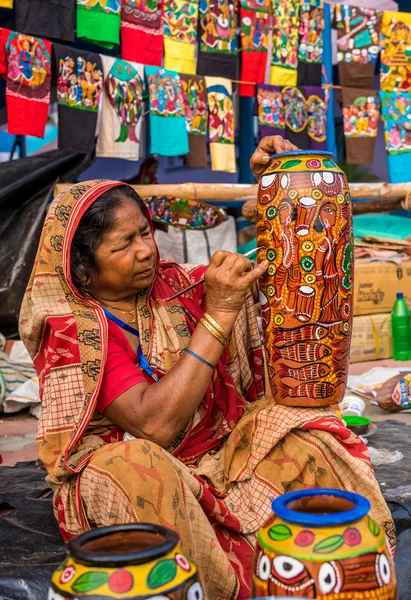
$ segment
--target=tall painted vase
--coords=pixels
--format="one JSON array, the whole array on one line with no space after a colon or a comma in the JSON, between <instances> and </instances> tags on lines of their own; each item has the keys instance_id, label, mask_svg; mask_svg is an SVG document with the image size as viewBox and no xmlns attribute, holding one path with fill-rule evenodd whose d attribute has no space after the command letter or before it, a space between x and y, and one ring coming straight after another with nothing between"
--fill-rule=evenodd
<instances>
[{"instance_id":1,"label":"tall painted vase","mask_svg":"<svg viewBox=\"0 0 411 600\"><path fill-rule=\"evenodd\" d=\"M268 258L269 264L266 274L260 279L260 298L271 389L277 403L292 406L322 406L336 404L342 400L346 386L352 325L353 239L351 196L346 176L333 161L331 153L298 151L276 155L260 179L257 207L257 246L262 246L258 253L259 262Z\"/></svg>"},{"instance_id":2,"label":"tall painted vase","mask_svg":"<svg viewBox=\"0 0 411 600\"><path fill-rule=\"evenodd\" d=\"M135 524L117 525L91 530L71 540L68 545L68 556L53 574L48 596L48 600L78 600L82 599L99 600L204 600L204 595L195 564L178 547L178 535L167 528L152 524L137 523Z\"/></svg>"},{"instance_id":3,"label":"tall painted vase","mask_svg":"<svg viewBox=\"0 0 411 600\"><path fill-rule=\"evenodd\" d=\"M252 589L254 598L264 598L268 596L325 600L397 600L397 586L395 572L385 534L369 515L370 503L366 498L350 492L328 489L312 489L288 493L274 500L272 506L274 514L258 532L253 568Z\"/></svg>"}]
</instances>

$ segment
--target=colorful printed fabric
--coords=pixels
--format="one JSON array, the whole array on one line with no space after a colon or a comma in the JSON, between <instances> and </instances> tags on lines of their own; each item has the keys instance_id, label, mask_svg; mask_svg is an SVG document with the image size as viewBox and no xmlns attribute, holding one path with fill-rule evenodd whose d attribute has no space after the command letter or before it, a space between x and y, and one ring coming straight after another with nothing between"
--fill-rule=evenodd
<instances>
[{"instance_id":1,"label":"colorful printed fabric","mask_svg":"<svg viewBox=\"0 0 411 600\"><path fill-rule=\"evenodd\" d=\"M69 279L68 251L79 222L89 205L119 182L84 182L70 187L54 200L48 211L34 267L23 302L20 319L21 336L33 359L40 378L42 410L38 431L39 456L46 466L54 493L55 513L65 540L93 527L132 522L160 523L179 532L182 548L195 562L202 575L206 598L249 598L252 558L258 529L272 515L270 499L292 490L320 487L359 490L371 501L371 516L386 532L391 545L395 545L394 524L374 475L366 447L360 438L352 435L332 409L289 408L276 405L271 397L264 397L264 373L258 327L251 297L239 315L229 343L216 367L204 398L185 431L168 451L145 439L124 440L124 432L95 410L103 377L107 353L107 321L100 305L78 293ZM159 378L169 371L180 357L203 313L204 284L170 302L163 300L200 279L205 267L184 267L161 260L150 292L138 295L138 326L144 353ZM149 210L144 213L151 224Z\"/></svg>"},{"instance_id":2,"label":"colorful printed fabric","mask_svg":"<svg viewBox=\"0 0 411 600\"><path fill-rule=\"evenodd\" d=\"M298 62L297 58L299 41L299 0L273 0L273 51L271 65L270 83L273 85L282 85L297 86L297 66Z\"/></svg>"},{"instance_id":3,"label":"colorful printed fabric","mask_svg":"<svg viewBox=\"0 0 411 600\"><path fill-rule=\"evenodd\" d=\"M189 0L164 0L164 68L169 69L176 70L181 73L196 74L195 46L197 41L198 0L190 2Z\"/></svg>"},{"instance_id":4,"label":"colorful printed fabric","mask_svg":"<svg viewBox=\"0 0 411 600\"><path fill-rule=\"evenodd\" d=\"M15 5L16 25L17 31L23 31L38 36L44 36L51 38L69 42L74 42L75 36L75 10L76 6L73 0L60 0L57 2L54 0L19 0Z\"/></svg>"},{"instance_id":5,"label":"colorful printed fabric","mask_svg":"<svg viewBox=\"0 0 411 600\"><path fill-rule=\"evenodd\" d=\"M206 77L207 95L209 110L209 129L210 151L212 166L212 170L229 172L232 173L236 172L235 139L235 124L232 93L232 85L231 81L223 78L210 77Z\"/></svg>"},{"instance_id":6,"label":"colorful printed fabric","mask_svg":"<svg viewBox=\"0 0 411 600\"><path fill-rule=\"evenodd\" d=\"M237 20L234 0L199 0L199 47L197 72L202 75L211 75L233 79L237 79L238 55Z\"/></svg>"},{"instance_id":7,"label":"colorful printed fabric","mask_svg":"<svg viewBox=\"0 0 411 600\"><path fill-rule=\"evenodd\" d=\"M300 16L299 37L298 58L298 86L305 85L321 86L321 75L323 50L324 10L324 0L300 0L299 14Z\"/></svg>"},{"instance_id":8,"label":"colorful printed fabric","mask_svg":"<svg viewBox=\"0 0 411 600\"><path fill-rule=\"evenodd\" d=\"M401 183L408 182L410 178L411 164L411 94L407 92L380 92L381 108L385 130L385 143L388 156L388 165L391 183Z\"/></svg>"},{"instance_id":9,"label":"colorful printed fabric","mask_svg":"<svg viewBox=\"0 0 411 600\"><path fill-rule=\"evenodd\" d=\"M61 45L55 43L54 52L56 63L56 70L58 74L57 87L58 116L59 120L58 137L59 148L76 152L88 153L94 149L97 118L103 86L103 78L101 58L98 54L78 50Z\"/></svg>"},{"instance_id":10,"label":"colorful printed fabric","mask_svg":"<svg viewBox=\"0 0 411 600\"><path fill-rule=\"evenodd\" d=\"M206 141L208 116L207 95L205 79L201 76L181 74L181 77L184 95L185 113L187 124L189 143L189 152L184 158L185 165L189 167L194 167L207 168L207 145Z\"/></svg>"},{"instance_id":11,"label":"colorful printed fabric","mask_svg":"<svg viewBox=\"0 0 411 600\"><path fill-rule=\"evenodd\" d=\"M8 133L18 135L29 135L43 138L47 121L50 98L51 76L51 42L37 37L21 34L3 28L1 32L0 47L0 75L6 78L7 82L6 91L7 114L8 120Z\"/></svg>"},{"instance_id":12,"label":"colorful printed fabric","mask_svg":"<svg viewBox=\"0 0 411 600\"><path fill-rule=\"evenodd\" d=\"M120 43L121 4L120 0L77 0L77 36L91 42L102 46L109 49L113 48Z\"/></svg>"},{"instance_id":13,"label":"colorful printed fabric","mask_svg":"<svg viewBox=\"0 0 411 600\"><path fill-rule=\"evenodd\" d=\"M377 91L352 88L342 88L341 98L342 98L344 125L344 132L346 148L347 164L372 164L374 159L374 152L380 116L380 101Z\"/></svg>"},{"instance_id":14,"label":"colorful printed fabric","mask_svg":"<svg viewBox=\"0 0 411 600\"><path fill-rule=\"evenodd\" d=\"M145 65L161 66L163 57L163 15L162 17L163 4L163 0L122 0L121 27L121 50L123 59L136 62Z\"/></svg>"},{"instance_id":15,"label":"colorful printed fabric","mask_svg":"<svg viewBox=\"0 0 411 600\"><path fill-rule=\"evenodd\" d=\"M113 157L137 161L140 157L140 146L143 106L144 66L107 56L101 56L103 67L105 92L102 98L102 111L96 153L98 157Z\"/></svg>"},{"instance_id":16,"label":"colorful printed fabric","mask_svg":"<svg viewBox=\"0 0 411 600\"><path fill-rule=\"evenodd\" d=\"M409 91L411 87L411 13L385 11L383 16L382 29L382 43L381 62L380 85L382 91Z\"/></svg>"},{"instance_id":17,"label":"colorful printed fabric","mask_svg":"<svg viewBox=\"0 0 411 600\"><path fill-rule=\"evenodd\" d=\"M179 156L187 154L189 150L188 135L185 114L183 92L181 78L177 72L156 67L146 66L145 71L149 92L150 114L150 153L166 156Z\"/></svg>"},{"instance_id":18,"label":"colorful printed fabric","mask_svg":"<svg viewBox=\"0 0 411 600\"><path fill-rule=\"evenodd\" d=\"M320 87L310 86L305 86L301 88L286 87L282 91L282 96L285 109L286 138L302 149L321 150L325 150L326 134L326 105L324 99L324 92Z\"/></svg>"},{"instance_id":19,"label":"colorful printed fabric","mask_svg":"<svg viewBox=\"0 0 411 600\"><path fill-rule=\"evenodd\" d=\"M260 138L273 135L280 135L285 138L286 131L285 128L285 109L283 99L281 92L282 88L264 84L257 86L257 110L259 133Z\"/></svg>"},{"instance_id":20,"label":"colorful printed fabric","mask_svg":"<svg viewBox=\"0 0 411 600\"><path fill-rule=\"evenodd\" d=\"M269 36L272 24L272 17L270 13L266 11L253 11L246 9L242 5L240 9L241 31L241 48L242 52L241 61L241 81L260 83L264 84L268 51ZM255 97L255 85L240 84L240 96Z\"/></svg>"},{"instance_id":21,"label":"colorful printed fabric","mask_svg":"<svg viewBox=\"0 0 411 600\"><path fill-rule=\"evenodd\" d=\"M380 39L382 16L382 11L366 8L362 8L345 4L335 4L334 25L337 30L337 38L339 81L342 86L372 88L374 71L380 49Z\"/></svg>"}]
</instances>

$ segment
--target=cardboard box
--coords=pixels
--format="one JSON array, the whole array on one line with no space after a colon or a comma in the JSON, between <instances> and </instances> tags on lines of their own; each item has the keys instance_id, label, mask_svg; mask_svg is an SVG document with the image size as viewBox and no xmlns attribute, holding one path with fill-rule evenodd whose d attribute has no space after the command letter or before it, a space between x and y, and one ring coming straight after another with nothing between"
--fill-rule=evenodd
<instances>
[{"instance_id":1,"label":"cardboard box","mask_svg":"<svg viewBox=\"0 0 411 600\"><path fill-rule=\"evenodd\" d=\"M382 263L359 263L355 264L354 278L354 304L353 313L355 316L362 315L379 314L391 312L395 301L397 292L403 292L409 307L411 308L411 261L406 261L398 265L392 262Z\"/></svg>"},{"instance_id":2,"label":"cardboard box","mask_svg":"<svg viewBox=\"0 0 411 600\"><path fill-rule=\"evenodd\" d=\"M391 313L360 316L353 317L353 330L350 355L350 362L352 363L391 358L392 354Z\"/></svg>"}]
</instances>

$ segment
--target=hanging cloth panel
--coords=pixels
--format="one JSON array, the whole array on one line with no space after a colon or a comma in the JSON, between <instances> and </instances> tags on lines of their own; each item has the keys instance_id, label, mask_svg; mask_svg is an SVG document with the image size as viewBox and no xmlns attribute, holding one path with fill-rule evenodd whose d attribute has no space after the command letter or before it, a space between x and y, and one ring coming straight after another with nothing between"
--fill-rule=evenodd
<instances>
[{"instance_id":1,"label":"hanging cloth panel","mask_svg":"<svg viewBox=\"0 0 411 600\"><path fill-rule=\"evenodd\" d=\"M409 182L411 169L411 94L407 92L380 92L381 107L385 130L385 137L386 149L388 156L388 166L391 183L402 183Z\"/></svg>"},{"instance_id":2,"label":"hanging cloth panel","mask_svg":"<svg viewBox=\"0 0 411 600\"><path fill-rule=\"evenodd\" d=\"M286 137L290 142L305 150L324 150L326 141L326 107L324 99L324 92L320 87L310 86L305 86L301 88L294 88L290 87L282 89L282 94L285 111Z\"/></svg>"},{"instance_id":3,"label":"hanging cloth panel","mask_svg":"<svg viewBox=\"0 0 411 600\"><path fill-rule=\"evenodd\" d=\"M148 0L144 3L137 5L136 0L123 0L122 4L121 23L121 50L123 59L136 62L145 65L161 66L163 57L163 20L162 11L163 9L162 0Z\"/></svg>"},{"instance_id":4,"label":"hanging cloth panel","mask_svg":"<svg viewBox=\"0 0 411 600\"><path fill-rule=\"evenodd\" d=\"M337 30L337 50L339 81L341 86L372 89L374 72L380 49L382 12L371 8L362 8L345 4L335 4L334 25Z\"/></svg>"},{"instance_id":5,"label":"hanging cloth panel","mask_svg":"<svg viewBox=\"0 0 411 600\"><path fill-rule=\"evenodd\" d=\"M290 86L297 86L297 58L299 38L298 34L299 28L299 0L273 0L273 27L272 56L270 78L271 85Z\"/></svg>"},{"instance_id":6,"label":"hanging cloth panel","mask_svg":"<svg viewBox=\"0 0 411 600\"><path fill-rule=\"evenodd\" d=\"M279 135L284 138L286 137L285 120L285 109L281 92L282 88L265 84L257 86L257 109L258 125L259 139L266 136Z\"/></svg>"},{"instance_id":7,"label":"hanging cloth panel","mask_svg":"<svg viewBox=\"0 0 411 600\"><path fill-rule=\"evenodd\" d=\"M207 168L207 130L208 114L206 84L204 77L200 76L182 74L181 77L184 93L185 111L188 131L189 147L189 152L184 158L184 164L188 167Z\"/></svg>"},{"instance_id":8,"label":"hanging cloth panel","mask_svg":"<svg viewBox=\"0 0 411 600\"><path fill-rule=\"evenodd\" d=\"M199 0L199 40L197 74L227 78L232 80L238 79L238 52L237 19L234 0Z\"/></svg>"},{"instance_id":9,"label":"hanging cloth panel","mask_svg":"<svg viewBox=\"0 0 411 600\"><path fill-rule=\"evenodd\" d=\"M348 164L372 164L374 160L374 153L380 115L380 101L377 91L358 88L342 88L341 95L343 109L344 131L347 161Z\"/></svg>"},{"instance_id":10,"label":"hanging cloth panel","mask_svg":"<svg viewBox=\"0 0 411 600\"><path fill-rule=\"evenodd\" d=\"M198 0L191 2L187 0L164 0L164 68L175 70L181 73L192 74L196 74L196 63L195 52L197 40L198 14Z\"/></svg>"},{"instance_id":11,"label":"hanging cloth panel","mask_svg":"<svg viewBox=\"0 0 411 600\"><path fill-rule=\"evenodd\" d=\"M96 153L98 157L111 157L129 160L139 160L141 156L140 152L143 103L142 99L144 84L144 66L139 64L125 61L111 57L101 55L104 77L104 84L105 92L102 98L100 128Z\"/></svg>"},{"instance_id":12,"label":"hanging cloth panel","mask_svg":"<svg viewBox=\"0 0 411 600\"><path fill-rule=\"evenodd\" d=\"M383 15L382 30L382 43L381 62L380 85L382 91L411 91L411 13L385 11Z\"/></svg>"},{"instance_id":13,"label":"hanging cloth panel","mask_svg":"<svg viewBox=\"0 0 411 600\"><path fill-rule=\"evenodd\" d=\"M13 0L0 0L0 8L12 9L13 7Z\"/></svg>"},{"instance_id":14,"label":"hanging cloth panel","mask_svg":"<svg viewBox=\"0 0 411 600\"><path fill-rule=\"evenodd\" d=\"M0 47L0 74L7 79L6 96L8 127L8 133L18 135L28 135L43 138L47 121L50 98L51 76L51 55L52 45L50 41L28 35L17 33L4 28L1 30Z\"/></svg>"},{"instance_id":15,"label":"hanging cloth panel","mask_svg":"<svg viewBox=\"0 0 411 600\"><path fill-rule=\"evenodd\" d=\"M15 7L16 23L16 29L21 32L29 33L38 36L43 36L68 42L74 42L75 36L75 3L71 0L37 0L18 0Z\"/></svg>"},{"instance_id":16,"label":"hanging cloth panel","mask_svg":"<svg viewBox=\"0 0 411 600\"><path fill-rule=\"evenodd\" d=\"M323 55L324 6L324 0L300 0L299 13L300 17L298 59L298 86L307 85L320 86Z\"/></svg>"},{"instance_id":17,"label":"hanging cloth panel","mask_svg":"<svg viewBox=\"0 0 411 600\"><path fill-rule=\"evenodd\" d=\"M111 49L120 44L121 0L77 0L77 36L87 41L104 47L108 49Z\"/></svg>"},{"instance_id":18,"label":"hanging cloth panel","mask_svg":"<svg viewBox=\"0 0 411 600\"><path fill-rule=\"evenodd\" d=\"M269 0L265 0L259 3L242 0L240 10L241 32L240 36L241 42L241 81L253 82L263 84L265 79L268 51L269 37L272 26L271 4ZM256 90L255 85L240 84L240 96L255 97Z\"/></svg>"},{"instance_id":19,"label":"hanging cloth panel","mask_svg":"<svg viewBox=\"0 0 411 600\"><path fill-rule=\"evenodd\" d=\"M150 111L149 115L150 123L150 153L165 156L179 156L188 154L189 150L188 136L184 106L183 89L180 76L177 72L171 71L156 67L146 66L145 71L149 92Z\"/></svg>"},{"instance_id":20,"label":"hanging cloth panel","mask_svg":"<svg viewBox=\"0 0 411 600\"><path fill-rule=\"evenodd\" d=\"M232 173L236 173L235 140L235 124L233 104L232 87L231 80L214 77L206 77L207 94L209 110L209 128L210 150L212 166L212 170Z\"/></svg>"},{"instance_id":21,"label":"hanging cloth panel","mask_svg":"<svg viewBox=\"0 0 411 600\"><path fill-rule=\"evenodd\" d=\"M68 150L73 152L88 153L94 149L98 113L103 85L102 63L99 54L78 50L55 43L54 48L54 54L56 62L56 72L58 73L57 88L58 114L59 123L58 132L58 144L60 149Z\"/></svg>"}]
</instances>

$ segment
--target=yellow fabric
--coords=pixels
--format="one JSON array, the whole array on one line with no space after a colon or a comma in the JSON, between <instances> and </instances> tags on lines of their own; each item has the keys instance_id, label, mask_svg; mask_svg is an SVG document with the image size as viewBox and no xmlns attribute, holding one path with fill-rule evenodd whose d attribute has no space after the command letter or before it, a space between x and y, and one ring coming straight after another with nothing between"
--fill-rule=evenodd
<instances>
[{"instance_id":1,"label":"yellow fabric","mask_svg":"<svg viewBox=\"0 0 411 600\"><path fill-rule=\"evenodd\" d=\"M381 91L409 91L411 84L411 57L409 50L411 43L411 14L402 12L384 11L381 29L382 33L381 69L380 74L380 85ZM402 23L401 35L399 39L398 26Z\"/></svg>"},{"instance_id":2,"label":"yellow fabric","mask_svg":"<svg viewBox=\"0 0 411 600\"><path fill-rule=\"evenodd\" d=\"M164 68L167 69L177 71L178 73L189 74L196 74L196 69L195 46L191 44L171 39L164 37Z\"/></svg>"},{"instance_id":3,"label":"yellow fabric","mask_svg":"<svg viewBox=\"0 0 411 600\"><path fill-rule=\"evenodd\" d=\"M229 79L218 77L213 77L205 76L209 109L209 129L210 151L212 166L212 170L232 173L236 172L236 166L234 138L234 126L235 122L232 98L232 83Z\"/></svg>"},{"instance_id":4,"label":"yellow fabric","mask_svg":"<svg viewBox=\"0 0 411 600\"><path fill-rule=\"evenodd\" d=\"M293 69L290 69L277 66L271 66L270 71L270 85L297 87L297 71Z\"/></svg>"},{"instance_id":5,"label":"yellow fabric","mask_svg":"<svg viewBox=\"0 0 411 600\"><path fill-rule=\"evenodd\" d=\"M212 171L221 171L231 173L235 173L236 169L235 146L216 143L210 143L210 151L212 167Z\"/></svg>"},{"instance_id":6,"label":"yellow fabric","mask_svg":"<svg viewBox=\"0 0 411 600\"><path fill-rule=\"evenodd\" d=\"M12 9L13 7L13 0L0 0L0 8L7 8Z\"/></svg>"}]
</instances>

